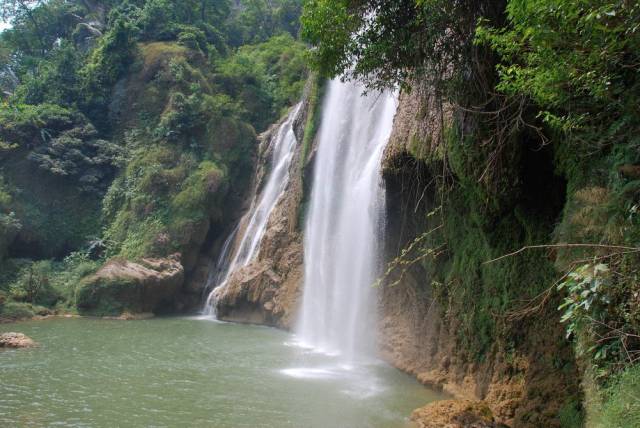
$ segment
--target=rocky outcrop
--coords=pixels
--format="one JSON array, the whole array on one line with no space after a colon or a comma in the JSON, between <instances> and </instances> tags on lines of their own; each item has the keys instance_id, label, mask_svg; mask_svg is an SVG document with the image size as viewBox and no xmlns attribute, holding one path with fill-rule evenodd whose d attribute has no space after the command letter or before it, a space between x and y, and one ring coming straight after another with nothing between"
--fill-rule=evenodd
<instances>
[{"instance_id":1,"label":"rocky outcrop","mask_svg":"<svg viewBox=\"0 0 640 428\"><path fill-rule=\"evenodd\" d=\"M229 279L228 284L218 301L218 313L220 318L227 320L280 326L286 328L290 328L294 320L295 309L303 273L302 268L302 249L299 239L295 239L280 251L263 259L254 262L236 271Z\"/></svg>"},{"instance_id":2,"label":"rocky outcrop","mask_svg":"<svg viewBox=\"0 0 640 428\"><path fill-rule=\"evenodd\" d=\"M499 428L505 426L500 424L496 423L491 411L487 404L481 401L459 400L444 400L435 402L414 411L411 417L412 422L420 428Z\"/></svg>"},{"instance_id":3,"label":"rocky outcrop","mask_svg":"<svg viewBox=\"0 0 640 428\"><path fill-rule=\"evenodd\" d=\"M388 175L391 170L404 167L403 160L408 156L420 160L437 156L439 149L442 145L446 126L451 121L452 109L449 105L443 103L437 95L426 87L418 84L414 86L411 92L405 92L401 93L391 136L384 153L383 166L384 173Z\"/></svg>"},{"instance_id":4,"label":"rocky outcrop","mask_svg":"<svg viewBox=\"0 0 640 428\"><path fill-rule=\"evenodd\" d=\"M177 254L168 258L160 259L153 259L149 258L136 262L120 259L112 259L93 275L84 280L78 293L77 304L81 312L94 315L120 315L126 312L136 314L153 312L157 313L173 307L173 301L182 286L184 278L184 269Z\"/></svg>"},{"instance_id":5,"label":"rocky outcrop","mask_svg":"<svg viewBox=\"0 0 640 428\"><path fill-rule=\"evenodd\" d=\"M248 265L236 270L229 278L217 301L217 312L219 319L272 325L287 329L292 327L295 317L303 275L303 253L302 236L299 222L303 199L303 177L305 162L302 145L305 124L309 108L308 87L303 98L302 110L294 124L294 129L298 142L291 165L289 183L271 215L256 259ZM275 124L266 132L260 136L261 146L256 188L260 188L266 174L266 167L273 148L270 143L280 124Z\"/></svg>"},{"instance_id":6,"label":"rocky outcrop","mask_svg":"<svg viewBox=\"0 0 640 428\"><path fill-rule=\"evenodd\" d=\"M0 334L0 348L29 348L37 346L36 342L27 336L21 333L16 333L11 332Z\"/></svg>"}]
</instances>

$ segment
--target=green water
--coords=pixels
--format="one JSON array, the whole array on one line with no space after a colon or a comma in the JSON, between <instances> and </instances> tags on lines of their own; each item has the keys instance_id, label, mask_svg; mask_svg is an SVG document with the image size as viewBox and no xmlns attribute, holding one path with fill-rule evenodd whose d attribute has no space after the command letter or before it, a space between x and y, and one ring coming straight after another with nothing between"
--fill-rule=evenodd
<instances>
[{"instance_id":1,"label":"green water","mask_svg":"<svg viewBox=\"0 0 640 428\"><path fill-rule=\"evenodd\" d=\"M372 362L354 367L342 366L338 358L311 352L292 345L292 335L281 331L263 327L218 323L190 318L170 318L128 322L84 319L59 319L0 326L0 332L17 331L27 334L42 345L36 349L0 351L0 427L342 427L406 427L410 411L440 397L404 374L382 363Z\"/></svg>"}]
</instances>

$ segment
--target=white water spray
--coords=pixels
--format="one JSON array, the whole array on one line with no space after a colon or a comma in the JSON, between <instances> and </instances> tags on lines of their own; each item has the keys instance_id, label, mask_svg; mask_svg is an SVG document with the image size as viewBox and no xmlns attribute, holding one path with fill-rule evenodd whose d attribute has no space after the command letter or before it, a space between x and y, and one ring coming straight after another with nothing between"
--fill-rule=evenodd
<instances>
[{"instance_id":1,"label":"white water spray","mask_svg":"<svg viewBox=\"0 0 640 428\"><path fill-rule=\"evenodd\" d=\"M304 346L309 346L324 352L339 353L348 360L370 353L374 345L375 315L373 284L378 274L384 216L385 198L381 180L381 160L383 151L390 136L397 104L395 95L388 92L363 95L362 85L330 81L324 105L314 172L310 206L305 227L304 253L305 269L303 305L299 323L298 336Z\"/></svg>"},{"instance_id":2,"label":"white water spray","mask_svg":"<svg viewBox=\"0 0 640 428\"><path fill-rule=\"evenodd\" d=\"M256 256L266 229L270 215L280 199L289 181L290 166L297 146L297 141L294 130L294 123L301 109L301 104L297 104L292 110L271 141L274 146L271 161L271 167L264 188L256 194L249 210L241 221L240 225L225 242L214 273L209 279L215 284L208 284L207 288L214 287L205 302L204 314L208 316L216 316L216 300L225 287L230 276L235 270L249 264ZM233 256L228 264L225 263L231 252L235 250Z\"/></svg>"}]
</instances>

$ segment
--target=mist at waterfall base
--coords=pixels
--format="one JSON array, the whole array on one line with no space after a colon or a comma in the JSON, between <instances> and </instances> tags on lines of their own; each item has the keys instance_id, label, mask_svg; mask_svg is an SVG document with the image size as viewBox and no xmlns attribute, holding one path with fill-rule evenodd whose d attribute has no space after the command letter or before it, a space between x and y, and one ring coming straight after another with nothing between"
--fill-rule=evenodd
<instances>
[{"instance_id":1,"label":"mist at waterfall base","mask_svg":"<svg viewBox=\"0 0 640 428\"><path fill-rule=\"evenodd\" d=\"M203 313L207 317L216 317L216 301L220 293L226 285L231 274L236 270L248 264L256 257L261 241L264 236L270 215L280 199L289 181L290 167L297 145L297 141L293 127L301 108L301 104L297 104L291 111L270 142L273 146L269 172L264 187L254 197L250 209L224 243L218 260L210 273L208 283L206 288L211 290L206 300Z\"/></svg>"}]
</instances>

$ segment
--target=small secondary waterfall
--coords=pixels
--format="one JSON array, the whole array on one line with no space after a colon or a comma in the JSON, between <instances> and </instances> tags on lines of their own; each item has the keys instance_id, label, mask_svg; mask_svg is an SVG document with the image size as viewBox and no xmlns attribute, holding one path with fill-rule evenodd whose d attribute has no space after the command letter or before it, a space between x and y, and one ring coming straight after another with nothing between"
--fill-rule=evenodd
<instances>
[{"instance_id":1,"label":"small secondary waterfall","mask_svg":"<svg viewBox=\"0 0 640 428\"><path fill-rule=\"evenodd\" d=\"M385 195L381 180L381 160L383 151L390 136L397 103L396 96L391 92L363 94L363 86L334 80L329 83L328 91L323 107L323 116L319 133L319 143L313 178L311 198L305 229L304 251L305 268L303 305L297 333L302 344L327 352L338 353L350 360L373 350L375 325L373 284L379 272L382 224L384 220Z\"/></svg>"},{"instance_id":2,"label":"small secondary waterfall","mask_svg":"<svg viewBox=\"0 0 640 428\"><path fill-rule=\"evenodd\" d=\"M289 181L290 166L297 145L297 141L294 130L294 123L301 109L301 103L293 108L271 141L273 148L271 167L263 189L256 193L249 210L242 219L240 223L227 239L224 244L219 258L214 267L214 271L209 276L208 290L213 287L205 303L204 314L210 316L215 316L216 301L220 293L224 288L231 274L237 269L250 263L256 256L267 226L270 215L280 199Z\"/></svg>"}]
</instances>

